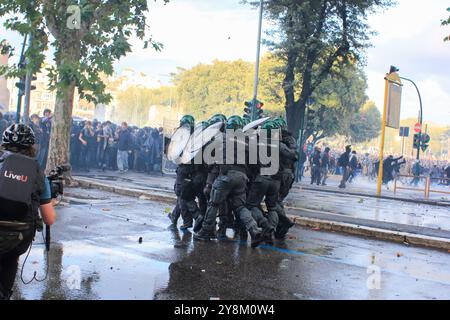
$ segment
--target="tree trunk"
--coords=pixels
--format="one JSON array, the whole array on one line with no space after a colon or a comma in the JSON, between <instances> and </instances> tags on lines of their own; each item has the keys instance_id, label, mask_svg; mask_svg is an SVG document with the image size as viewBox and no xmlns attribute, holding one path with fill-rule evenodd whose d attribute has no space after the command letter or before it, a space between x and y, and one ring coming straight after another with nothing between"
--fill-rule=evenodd
<instances>
[{"instance_id":1,"label":"tree trunk","mask_svg":"<svg viewBox=\"0 0 450 320\"><path fill-rule=\"evenodd\" d=\"M74 82L69 85L58 89L56 98L55 107L52 123L52 128L49 149L48 161L46 170L47 172L59 165L64 164L70 164L70 136L72 121L72 112L75 88L75 84Z\"/></svg>"}]
</instances>

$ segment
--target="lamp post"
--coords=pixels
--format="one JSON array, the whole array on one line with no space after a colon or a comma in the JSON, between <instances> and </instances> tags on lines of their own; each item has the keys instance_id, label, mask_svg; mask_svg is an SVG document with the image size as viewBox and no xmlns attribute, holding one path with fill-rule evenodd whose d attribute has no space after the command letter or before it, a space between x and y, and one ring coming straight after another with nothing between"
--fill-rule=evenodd
<instances>
[{"instance_id":1,"label":"lamp post","mask_svg":"<svg viewBox=\"0 0 450 320\"><path fill-rule=\"evenodd\" d=\"M400 79L410 82L413 84L418 94L420 106L419 120L420 126L420 130L419 135L420 139L419 140L419 144L417 150L417 154L416 159L419 160L420 158L420 154L421 140L422 134L423 114L423 108L421 95L419 90L418 87L413 80L404 77L400 77Z\"/></svg>"}]
</instances>

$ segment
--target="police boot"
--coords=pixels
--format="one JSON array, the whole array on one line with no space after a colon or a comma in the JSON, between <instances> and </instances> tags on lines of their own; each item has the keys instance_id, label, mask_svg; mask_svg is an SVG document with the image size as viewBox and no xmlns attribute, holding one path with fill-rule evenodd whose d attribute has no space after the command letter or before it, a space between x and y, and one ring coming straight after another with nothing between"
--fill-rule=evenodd
<instances>
[{"instance_id":1,"label":"police boot","mask_svg":"<svg viewBox=\"0 0 450 320\"><path fill-rule=\"evenodd\" d=\"M289 218L284 215L280 215L279 218L279 225L276 230L275 233L275 238L280 240L284 239L287 233L292 226L294 226L294 222L292 222Z\"/></svg>"},{"instance_id":2,"label":"police boot","mask_svg":"<svg viewBox=\"0 0 450 320\"><path fill-rule=\"evenodd\" d=\"M264 242L269 245L273 245L274 243L274 232L273 228L264 228L262 233L262 237Z\"/></svg>"},{"instance_id":3,"label":"police boot","mask_svg":"<svg viewBox=\"0 0 450 320\"><path fill-rule=\"evenodd\" d=\"M249 232L251 236L251 247L254 248L256 247L263 242L263 236L262 232L255 227L249 230Z\"/></svg>"},{"instance_id":4,"label":"police boot","mask_svg":"<svg viewBox=\"0 0 450 320\"><path fill-rule=\"evenodd\" d=\"M203 227L199 232L195 233L193 237L195 240L204 241L209 241L215 238L215 236L214 231L206 230Z\"/></svg>"},{"instance_id":5,"label":"police boot","mask_svg":"<svg viewBox=\"0 0 450 320\"><path fill-rule=\"evenodd\" d=\"M180 229L183 230L183 231L188 229L192 227L193 225L193 221L194 220L190 219L186 221L185 220L182 226L180 226Z\"/></svg>"},{"instance_id":6,"label":"police boot","mask_svg":"<svg viewBox=\"0 0 450 320\"><path fill-rule=\"evenodd\" d=\"M204 218L204 216L203 215L199 215L195 220L193 231L194 232L199 232L201 229L203 224Z\"/></svg>"},{"instance_id":7,"label":"police boot","mask_svg":"<svg viewBox=\"0 0 450 320\"><path fill-rule=\"evenodd\" d=\"M248 231L244 228L242 228L238 230L239 232L239 237L241 241L247 241L248 239Z\"/></svg>"},{"instance_id":8,"label":"police boot","mask_svg":"<svg viewBox=\"0 0 450 320\"><path fill-rule=\"evenodd\" d=\"M220 240L227 240L226 232L227 230L226 226L222 224L220 224L218 229L217 232L217 239Z\"/></svg>"}]
</instances>

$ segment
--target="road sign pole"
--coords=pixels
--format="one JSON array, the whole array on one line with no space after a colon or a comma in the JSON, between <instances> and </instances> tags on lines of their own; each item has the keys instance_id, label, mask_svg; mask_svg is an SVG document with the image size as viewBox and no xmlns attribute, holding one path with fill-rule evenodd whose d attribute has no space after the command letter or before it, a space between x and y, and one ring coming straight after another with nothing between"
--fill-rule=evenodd
<instances>
[{"instance_id":1,"label":"road sign pole","mask_svg":"<svg viewBox=\"0 0 450 320\"><path fill-rule=\"evenodd\" d=\"M401 153L403 157L404 154L404 147L405 137L403 134L402 139L402 146Z\"/></svg>"},{"instance_id":2,"label":"road sign pole","mask_svg":"<svg viewBox=\"0 0 450 320\"><path fill-rule=\"evenodd\" d=\"M387 114L387 102L388 98L389 82L386 76L385 83L385 89L384 104L382 121L381 136L380 143L379 164L379 168L377 186L377 196L380 197L381 195L381 189L383 173L383 158L385 139L386 120Z\"/></svg>"}]
</instances>

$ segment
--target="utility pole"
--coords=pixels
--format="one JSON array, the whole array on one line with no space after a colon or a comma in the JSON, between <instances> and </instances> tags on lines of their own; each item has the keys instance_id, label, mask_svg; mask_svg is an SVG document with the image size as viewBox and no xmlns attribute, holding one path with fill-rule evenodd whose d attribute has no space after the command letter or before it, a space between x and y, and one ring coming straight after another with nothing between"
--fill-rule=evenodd
<instances>
[{"instance_id":1,"label":"utility pole","mask_svg":"<svg viewBox=\"0 0 450 320\"><path fill-rule=\"evenodd\" d=\"M27 72L25 80L25 93L24 108L23 117L23 121L27 126L29 123L29 116L31 92L32 88L31 83L33 76L32 72L31 70L27 70ZM33 35L30 33L28 41L28 48L32 47ZM27 65L28 65L30 61L27 61Z\"/></svg>"},{"instance_id":2,"label":"utility pole","mask_svg":"<svg viewBox=\"0 0 450 320\"><path fill-rule=\"evenodd\" d=\"M260 59L261 37L262 30L263 10L263 0L260 0L259 13L259 22L258 29L256 57L255 68L254 89L252 105L252 111L251 113L252 121L256 120L256 110L259 80L259 67Z\"/></svg>"},{"instance_id":3,"label":"utility pole","mask_svg":"<svg viewBox=\"0 0 450 320\"><path fill-rule=\"evenodd\" d=\"M21 81L15 85L19 88L18 93L18 97L16 111L16 123L20 123L20 117L22 102L22 96L24 93L24 83L20 80ZM25 63L25 59L24 54L27 41L28 34L25 34L25 36L21 52L19 63L19 68L21 69L25 68L26 64Z\"/></svg>"}]
</instances>

